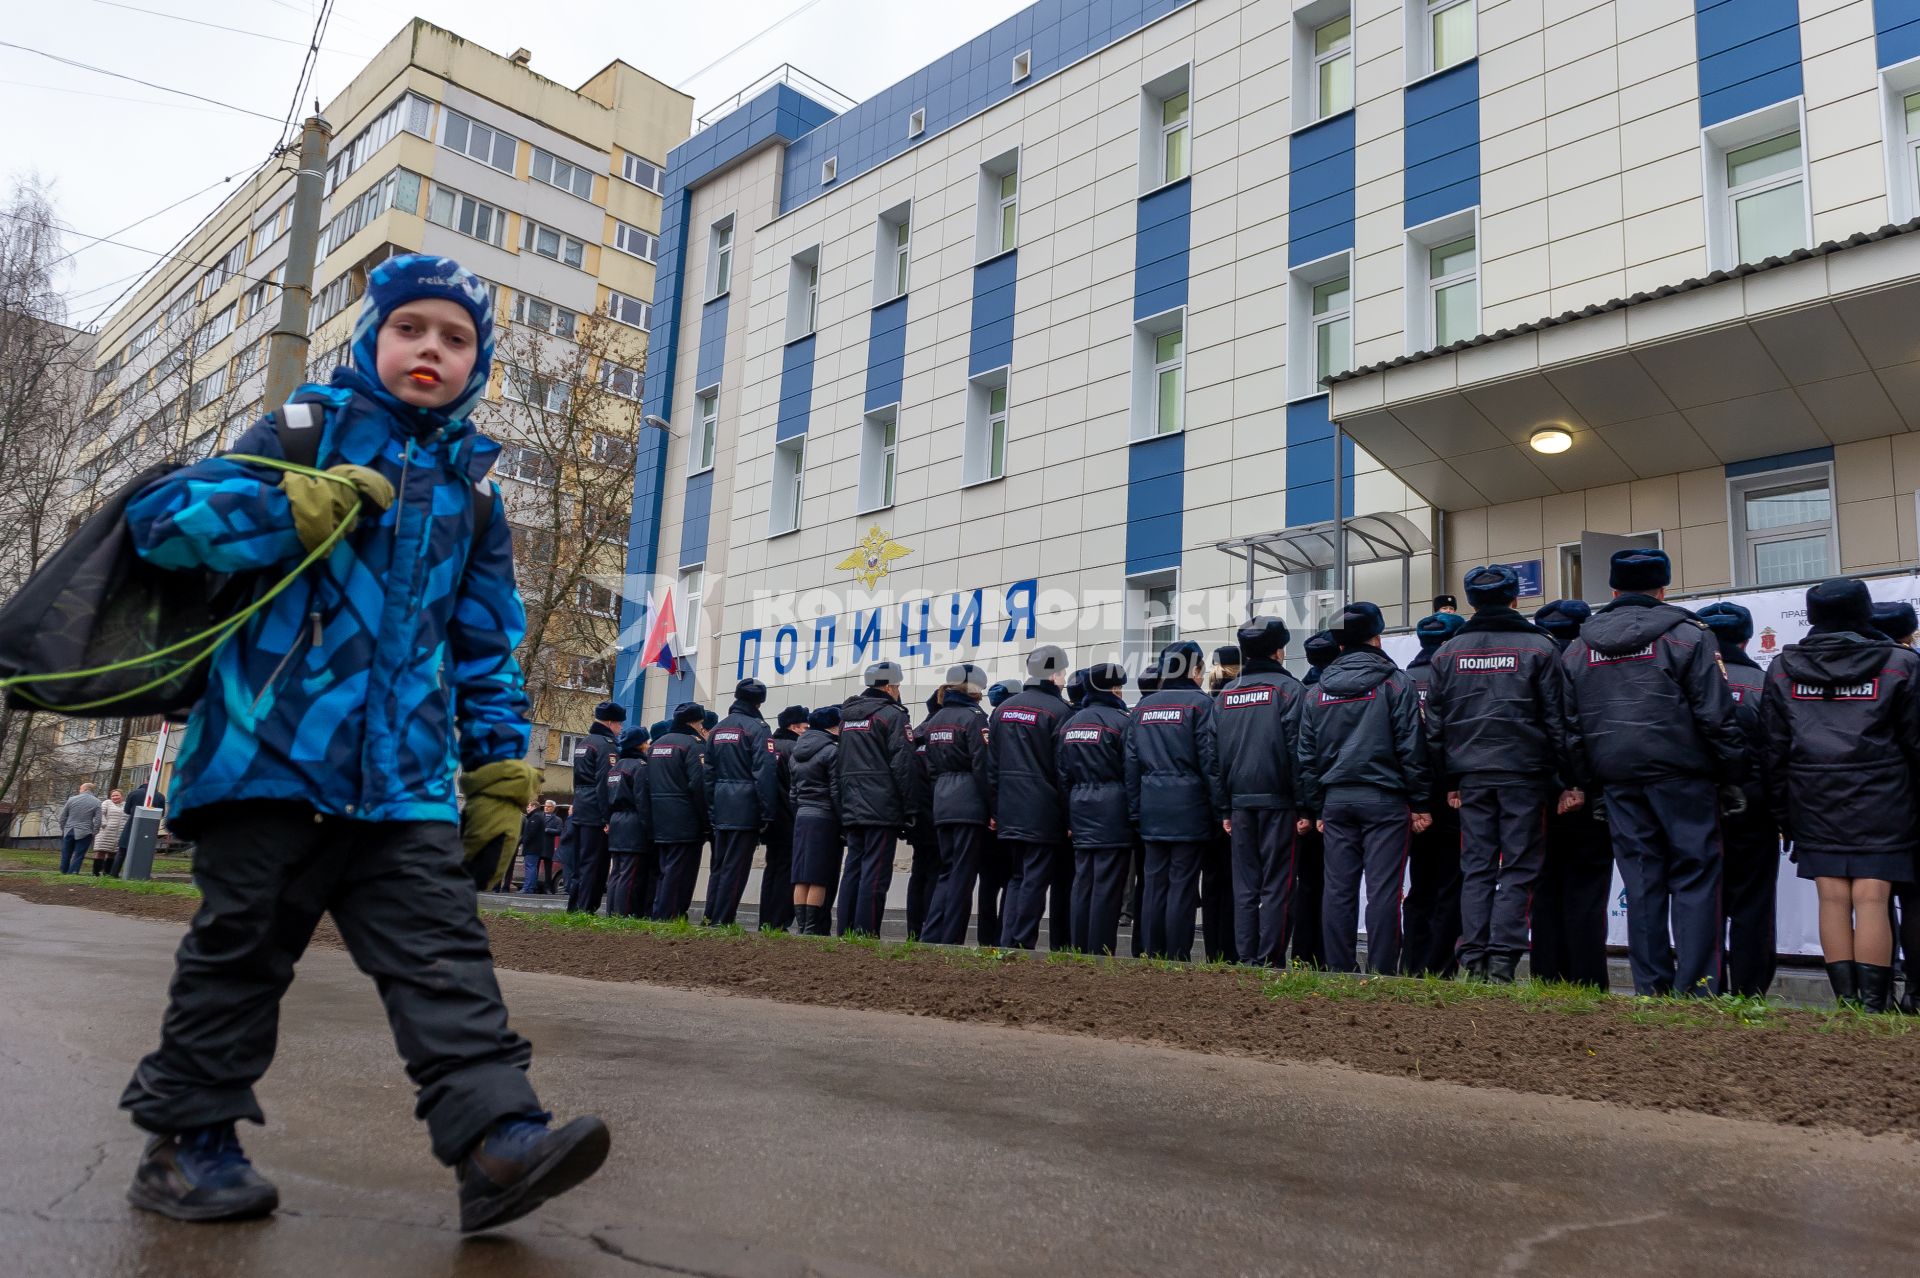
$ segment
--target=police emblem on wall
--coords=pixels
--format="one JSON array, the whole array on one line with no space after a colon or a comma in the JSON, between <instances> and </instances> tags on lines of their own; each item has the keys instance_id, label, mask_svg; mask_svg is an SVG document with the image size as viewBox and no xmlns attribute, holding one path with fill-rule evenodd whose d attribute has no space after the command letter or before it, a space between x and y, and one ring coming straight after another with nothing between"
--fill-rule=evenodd
<instances>
[{"instance_id":1,"label":"police emblem on wall","mask_svg":"<svg viewBox=\"0 0 1920 1278\"><path fill-rule=\"evenodd\" d=\"M880 579L889 574L891 562L912 553L910 549L894 540L878 526L874 525L860 544L836 566L840 570L849 571L871 591Z\"/></svg>"}]
</instances>

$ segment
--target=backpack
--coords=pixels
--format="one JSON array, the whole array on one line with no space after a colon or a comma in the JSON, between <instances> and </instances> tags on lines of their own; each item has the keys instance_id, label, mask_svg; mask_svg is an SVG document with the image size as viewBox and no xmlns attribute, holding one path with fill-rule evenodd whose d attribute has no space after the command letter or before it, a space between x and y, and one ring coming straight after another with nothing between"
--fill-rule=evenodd
<instances>
[{"instance_id":1,"label":"backpack","mask_svg":"<svg viewBox=\"0 0 1920 1278\"><path fill-rule=\"evenodd\" d=\"M205 693L211 656L263 585L262 575L165 570L138 557L126 519L127 507L139 492L182 467L169 461L147 467L111 495L24 584L0 610L0 678L8 707L24 710L49 710L74 718L116 718L159 714L179 719ZM309 467L317 461L324 415L320 404L295 400L270 415L285 459ZM492 501L481 485L475 485L473 549L477 549L491 524ZM23 676L57 675L67 671L81 672L69 678L33 678L25 683L7 682Z\"/></svg>"}]
</instances>

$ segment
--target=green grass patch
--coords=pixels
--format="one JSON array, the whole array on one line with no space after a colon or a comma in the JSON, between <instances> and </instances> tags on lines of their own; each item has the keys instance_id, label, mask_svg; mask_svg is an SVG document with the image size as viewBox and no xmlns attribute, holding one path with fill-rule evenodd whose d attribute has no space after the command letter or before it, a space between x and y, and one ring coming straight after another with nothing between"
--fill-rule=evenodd
<instances>
[{"instance_id":1,"label":"green grass patch","mask_svg":"<svg viewBox=\"0 0 1920 1278\"><path fill-rule=\"evenodd\" d=\"M199 889L191 884L151 880L132 881L106 877L94 877L89 874L77 875L63 875L56 872L47 873L26 873L15 876L25 881L58 886L78 887L90 890L111 891L140 895L200 897Z\"/></svg>"}]
</instances>

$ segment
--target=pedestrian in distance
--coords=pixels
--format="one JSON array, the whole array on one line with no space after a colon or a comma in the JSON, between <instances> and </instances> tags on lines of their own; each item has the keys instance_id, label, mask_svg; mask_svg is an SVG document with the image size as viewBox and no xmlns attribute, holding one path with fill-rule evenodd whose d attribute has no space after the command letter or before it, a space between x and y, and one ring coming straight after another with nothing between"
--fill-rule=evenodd
<instances>
[{"instance_id":1,"label":"pedestrian in distance","mask_svg":"<svg viewBox=\"0 0 1920 1278\"><path fill-rule=\"evenodd\" d=\"M1900 1010L1909 1015L1920 1015L1920 884L1910 879L1893 883L1893 897L1898 913L1895 935L1900 954L1904 988L1898 1004ZM1904 600L1874 603L1873 620L1874 627L1898 646L1912 650L1920 627L1913 605Z\"/></svg>"},{"instance_id":2,"label":"pedestrian in distance","mask_svg":"<svg viewBox=\"0 0 1920 1278\"><path fill-rule=\"evenodd\" d=\"M1080 707L1068 718L1059 749L1060 789L1067 799L1067 819L1075 860L1071 916L1071 947L1086 954L1110 955L1116 952L1119 922L1129 884L1135 838L1127 813L1125 746L1130 719L1121 693L1127 683L1125 667L1103 662L1084 671Z\"/></svg>"},{"instance_id":3,"label":"pedestrian in distance","mask_svg":"<svg viewBox=\"0 0 1920 1278\"><path fill-rule=\"evenodd\" d=\"M707 804L705 707L696 701L680 705L671 716L669 731L649 744L647 758L646 791L651 832L661 868L650 917L658 920L684 918L690 911L697 882L702 850L711 830Z\"/></svg>"},{"instance_id":4,"label":"pedestrian in distance","mask_svg":"<svg viewBox=\"0 0 1920 1278\"><path fill-rule=\"evenodd\" d=\"M1200 889L1202 938L1207 960L1239 963L1240 955L1237 945L1232 874L1231 838L1223 822L1212 833L1203 857ZM1222 689L1239 676L1243 663L1242 650L1236 645L1225 645L1214 651L1205 686L1218 706Z\"/></svg>"},{"instance_id":5,"label":"pedestrian in distance","mask_svg":"<svg viewBox=\"0 0 1920 1278\"><path fill-rule=\"evenodd\" d=\"M1304 702L1297 745L1302 804L1324 837L1325 873L1322 920L1326 964L1332 971L1357 972L1355 925L1360 884L1364 874L1368 897L1366 916L1368 970L1383 975L1398 972L1402 889L1411 837L1431 825L1431 814L1422 810L1432 784L1414 687L1379 645L1384 623L1378 606L1362 601L1347 605L1336 631L1342 650Z\"/></svg>"},{"instance_id":6,"label":"pedestrian in distance","mask_svg":"<svg viewBox=\"0 0 1920 1278\"><path fill-rule=\"evenodd\" d=\"M915 744L908 713L898 698L904 672L893 662L871 664L865 673L866 688L843 702L836 764L841 825L848 849L839 898L841 933L880 934L892 872L896 842L912 827L916 814Z\"/></svg>"},{"instance_id":7,"label":"pedestrian in distance","mask_svg":"<svg viewBox=\"0 0 1920 1278\"><path fill-rule=\"evenodd\" d=\"M837 756L841 719L840 706L824 706L810 711L806 730L795 745L792 756L791 799L795 815L793 859L793 895L796 929L800 935L829 935L831 909L827 898L840 877L844 848L840 820L840 800Z\"/></svg>"},{"instance_id":8,"label":"pedestrian in distance","mask_svg":"<svg viewBox=\"0 0 1920 1278\"><path fill-rule=\"evenodd\" d=\"M1891 1007L1893 938L1888 906L1893 882L1913 880L1916 806L1920 793L1920 657L1886 638L1873 625L1871 597L1863 581L1835 577L1807 590L1808 635L1780 652L1768 670L1761 708L1769 758L1762 770L1780 830L1792 842L1798 876L1814 881L1818 894L1820 939L1830 983L1838 1001L1882 1013Z\"/></svg>"},{"instance_id":9,"label":"pedestrian in distance","mask_svg":"<svg viewBox=\"0 0 1920 1278\"><path fill-rule=\"evenodd\" d=\"M104 876L112 861L120 833L127 819L123 793L118 789L113 789L102 805L101 824L92 841L93 865L93 877Z\"/></svg>"},{"instance_id":10,"label":"pedestrian in distance","mask_svg":"<svg viewBox=\"0 0 1920 1278\"><path fill-rule=\"evenodd\" d=\"M568 809L549 799L545 805L547 841L545 845L544 855L549 868L546 886L541 890L555 895L565 891L564 872L560 850L568 829Z\"/></svg>"},{"instance_id":11,"label":"pedestrian in distance","mask_svg":"<svg viewBox=\"0 0 1920 1278\"><path fill-rule=\"evenodd\" d=\"M761 681L750 678L739 681L727 716L717 722L707 741L707 804L713 830L712 862L703 919L707 926L732 926L750 874L755 849L778 815L778 756L761 709L768 691Z\"/></svg>"},{"instance_id":12,"label":"pedestrian in distance","mask_svg":"<svg viewBox=\"0 0 1920 1278\"><path fill-rule=\"evenodd\" d=\"M1241 670L1216 696L1220 769L1228 816L1223 827L1231 845L1233 923L1239 961L1255 965L1284 966L1291 924L1297 841L1297 731L1305 690L1284 665L1290 631L1279 617L1255 616L1237 631Z\"/></svg>"},{"instance_id":13,"label":"pedestrian in distance","mask_svg":"<svg viewBox=\"0 0 1920 1278\"><path fill-rule=\"evenodd\" d=\"M1733 602L1717 602L1701 608L1697 614L1713 633L1734 704L1735 717L1747 743L1747 762L1739 782L1744 798L1744 810L1725 812L1723 822L1724 992L1745 997L1765 997L1773 982L1777 965L1776 934L1777 883L1780 866L1780 835L1770 810L1764 776L1766 745L1761 719L1765 672L1745 650L1754 632L1750 610Z\"/></svg>"},{"instance_id":14,"label":"pedestrian in distance","mask_svg":"<svg viewBox=\"0 0 1920 1278\"><path fill-rule=\"evenodd\" d=\"M522 824L520 839L520 854L523 860L523 881L519 894L530 895L548 890L545 875L551 873L553 843L548 831L549 818L555 815L555 801L534 799L529 802Z\"/></svg>"},{"instance_id":15,"label":"pedestrian in distance","mask_svg":"<svg viewBox=\"0 0 1920 1278\"><path fill-rule=\"evenodd\" d=\"M766 858L761 883L758 924L761 931L788 932L795 920L792 871L794 815L791 797L791 754L807 724L809 708L803 705L792 705L779 712L771 739L776 758L776 800L775 817L765 836Z\"/></svg>"},{"instance_id":16,"label":"pedestrian in distance","mask_svg":"<svg viewBox=\"0 0 1920 1278\"><path fill-rule=\"evenodd\" d=\"M988 771L988 719L981 707L989 677L985 669L964 662L949 668L939 693L941 707L923 726L920 734L925 765L931 780L931 814L941 863L922 939L934 944L957 945L965 942L982 857L991 840L991 789Z\"/></svg>"},{"instance_id":17,"label":"pedestrian in distance","mask_svg":"<svg viewBox=\"0 0 1920 1278\"><path fill-rule=\"evenodd\" d=\"M658 859L650 834L650 803L647 795L646 758L650 744L649 730L637 726L623 730L609 783L609 813L607 836L610 865L607 893L607 912L610 917L641 917L650 909L658 886Z\"/></svg>"},{"instance_id":18,"label":"pedestrian in distance","mask_svg":"<svg viewBox=\"0 0 1920 1278\"><path fill-rule=\"evenodd\" d=\"M1576 770L1604 789L1607 826L1628 897L1629 954L1636 994L1713 996L1721 988L1721 802L1744 803L1738 784L1745 771L1747 749L1710 630L1692 612L1663 602L1672 569L1666 553L1654 547L1615 551L1608 572L1615 599L1594 613L1562 656L1569 678L1567 705L1582 761Z\"/></svg>"},{"instance_id":19,"label":"pedestrian in distance","mask_svg":"<svg viewBox=\"0 0 1920 1278\"><path fill-rule=\"evenodd\" d=\"M610 780L626 715L625 707L609 699L596 705L593 721L573 757L573 802L568 824L573 842L568 889L568 910L592 914L600 912L610 866L607 838L610 809Z\"/></svg>"},{"instance_id":20,"label":"pedestrian in distance","mask_svg":"<svg viewBox=\"0 0 1920 1278\"><path fill-rule=\"evenodd\" d=\"M282 1000L319 919L330 914L354 962L375 981L439 1160L455 1170L462 1231L488 1229L518 1217L590 1176L606 1157L610 1134L595 1117L553 1128L525 1074L533 1049L509 1027L476 894L497 881L540 775L526 760L531 729L516 650L525 626L500 491L484 482L499 446L475 433L469 414L489 388L494 322L487 283L447 258L403 254L371 268L347 366L326 387L304 386L286 412L320 433L316 474L258 467L243 455L284 456L273 415L243 431L234 450L167 473L131 499L126 521L138 554L159 569L282 573L331 540L326 557L285 585L218 650L182 741L171 825L197 843L193 868L202 903L179 948L159 1048L139 1063L120 1103L151 1134L128 1197L139 1207L185 1221L261 1216L277 1207L278 1191L251 1166L234 1131L238 1120L264 1121L253 1087L273 1058Z\"/></svg>"},{"instance_id":21,"label":"pedestrian in distance","mask_svg":"<svg viewBox=\"0 0 1920 1278\"><path fill-rule=\"evenodd\" d=\"M102 826L102 802L96 794L94 782L83 782L78 791L64 802L55 820L61 834L59 869L60 874L78 874L87 854Z\"/></svg>"},{"instance_id":22,"label":"pedestrian in distance","mask_svg":"<svg viewBox=\"0 0 1920 1278\"><path fill-rule=\"evenodd\" d=\"M1043 911L1050 919L1050 948L1065 950L1070 945L1072 854L1067 839L1065 801L1059 789L1058 748L1069 714L1063 688L1070 666L1067 652L1054 645L1041 645L1027 657L1028 676L1021 690L994 710L989 719L987 765L994 829L1013 869L1000 944L1006 948L1035 949Z\"/></svg>"},{"instance_id":23,"label":"pedestrian in distance","mask_svg":"<svg viewBox=\"0 0 1920 1278\"><path fill-rule=\"evenodd\" d=\"M1444 782L1436 775L1428 802L1433 821L1429 828L1413 837L1410 850L1407 894L1402 906L1403 926L1402 969L1406 975L1452 977L1458 970L1461 927L1462 850L1458 812L1450 806ZM1458 612L1437 612L1421 620L1414 629L1421 648L1404 670L1419 700L1424 726L1436 652L1467 623Z\"/></svg>"},{"instance_id":24,"label":"pedestrian in distance","mask_svg":"<svg viewBox=\"0 0 1920 1278\"><path fill-rule=\"evenodd\" d=\"M1545 854L1546 823L1553 813L1573 810L1585 801L1578 785L1565 701L1565 676L1555 639L1513 608L1520 588L1517 573L1505 565L1490 565L1467 572L1463 584L1473 613L1456 636L1435 651L1424 710L1430 765L1459 819L1462 877L1459 963L1470 978L1511 985L1528 946L1532 895Z\"/></svg>"},{"instance_id":25,"label":"pedestrian in distance","mask_svg":"<svg viewBox=\"0 0 1920 1278\"><path fill-rule=\"evenodd\" d=\"M1132 710L1125 745L1125 772L1129 817L1144 844L1144 882L1139 927L1144 930L1142 945L1144 955L1181 961L1191 960L1202 858L1207 844L1228 816L1216 748L1215 702L1200 686L1204 657L1198 645L1186 640L1166 646L1158 656L1159 690L1141 699Z\"/></svg>"},{"instance_id":26,"label":"pedestrian in distance","mask_svg":"<svg viewBox=\"0 0 1920 1278\"><path fill-rule=\"evenodd\" d=\"M1611 899L1614 862L1610 836L1599 815L1603 796L1590 775L1582 788L1586 803L1567 812L1548 815L1547 850L1535 888L1530 941L1530 971L1534 979L1582 984L1603 990L1608 987L1607 922ZM1533 620L1553 637L1563 654L1593 611L1583 600L1555 600L1535 612Z\"/></svg>"}]
</instances>

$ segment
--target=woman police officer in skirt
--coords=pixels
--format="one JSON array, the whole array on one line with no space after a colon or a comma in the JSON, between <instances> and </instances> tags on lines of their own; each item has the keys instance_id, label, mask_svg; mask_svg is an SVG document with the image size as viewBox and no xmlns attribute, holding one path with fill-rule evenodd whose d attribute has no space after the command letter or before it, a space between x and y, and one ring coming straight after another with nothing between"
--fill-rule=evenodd
<instances>
[{"instance_id":1,"label":"woman police officer in skirt","mask_svg":"<svg viewBox=\"0 0 1920 1278\"><path fill-rule=\"evenodd\" d=\"M1792 840L1799 877L1814 879L1819 893L1819 930L1829 978L1837 998L1877 1012L1888 1010L1892 983L1892 935L1888 905L1892 882L1913 878L1916 800L1920 786L1920 655L1894 644L1874 628L1870 592L1860 580L1836 577L1807 590L1808 636L1785 648L1769 669L1761 706L1768 754L1764 771L1771 806L1785 838Z\"/></svg>"},{"instance_id":2,"label":"woman police officer in skirt","mask_svg":"<svg viewBox=\"0 0 1920 1278\"><path fill-rule=\"evenodd\" d=\"M795 926L798 934L829 935L830 914L829 895L840 879L844 845L838 814L839 802L836 763L841 712L837 705L814 709L807 718L808 729L795 744L790 757L792 806L794 810L792 873Z\"/></svg>"}]
</instances>

